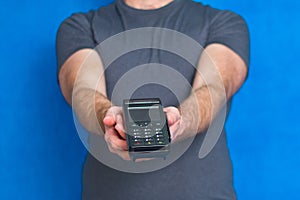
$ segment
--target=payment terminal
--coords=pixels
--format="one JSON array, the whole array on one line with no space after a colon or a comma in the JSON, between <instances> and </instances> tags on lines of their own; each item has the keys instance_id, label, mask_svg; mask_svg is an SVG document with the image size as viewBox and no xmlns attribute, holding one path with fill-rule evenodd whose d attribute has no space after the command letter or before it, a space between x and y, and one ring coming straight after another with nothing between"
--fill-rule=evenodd
<instances>
[{"instance_id":1,"label":"payment terminal","mask_svg":"<svg viewBox=\"0 0 300 200\"><path fill-rule=\"evenodd\" d=\"M163 107L159 98L151 98L147 99L125 99L123 102L123 109L126 132L126 137L128 148L130 155L133 159L140 158L159 157L163 157L165 158L169 151L169 145L171 141L169 128L168 125L166 115L163 111Z\"/></svg>"}]
</instances>

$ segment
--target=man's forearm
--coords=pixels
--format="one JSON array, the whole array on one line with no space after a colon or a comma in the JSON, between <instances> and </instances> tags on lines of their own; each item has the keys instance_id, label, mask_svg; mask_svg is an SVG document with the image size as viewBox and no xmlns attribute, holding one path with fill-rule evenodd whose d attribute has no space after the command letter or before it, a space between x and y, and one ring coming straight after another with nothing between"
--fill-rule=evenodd
<instances>
[{"instance_id":1,"label":"man's forearm","mask_svg":"<svg viewBox=\"0 0 300 200\"><path fill-rule=\"evenodd\" d=\"M209 126L229 99L235 94L244 82L247 72L247 67L241 58L234 52L226 46L219 44L210 44L202 54L199 60L197 72L194 79L193 86L194 89L191 94L180 106L180 110L182 115L183 127L186 136L190 133L195 133L204 132Z\"/></svg>"},{"instance_id":2,"label":"man's forearm","mask_svg":"<svg viewBox=\"0 0 300 200\"><path fill-rule=\"evenodd\" d=\"M211 86L202 86L194 91L180 106L179 108L182 116L183 126L185 136L194 136L188 134L194 134L198 133L203 132L207 129L212 121L216 116L221 107L225 105L226 97L223 95L222 88L219 88Z\"/></svg>"},{"instance_id":3,"label":"man's forearm","mask_svg":"<svg viewBox=\"0 0 300 200\"><path fill-rule=\"evenodd\" d=\"M91 89L81 89L74 91L73 98L73 104L72 106L80 122L90 133L99 134L103 134L105 130L104 131L103 119L107 111L111 106L111 102L103 95L96 91Z\"/></svg>"},{"instance_id":4,"label":"man's forearm","mask_svg":"<svg viewBox=\"0 0 300 200\"><path fill-rule=\"evenodd\" d=\"M105 97L106 91L105 82L102 63L98 55L94 50L90 49L82 49L75 53L65 62L60 71L59 75L59 79L62 92L66 100L72 107L75 112L77 117L81 123L89 132L99 134L104 131L103 124L103 118L107 110L111 106L111 102Z\"/></svg>"}]
</instances>

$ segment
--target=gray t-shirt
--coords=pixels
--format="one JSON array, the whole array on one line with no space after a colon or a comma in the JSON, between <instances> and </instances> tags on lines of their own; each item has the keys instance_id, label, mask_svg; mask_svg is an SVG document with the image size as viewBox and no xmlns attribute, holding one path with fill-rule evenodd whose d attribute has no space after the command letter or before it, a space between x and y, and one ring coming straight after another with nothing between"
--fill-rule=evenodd
<instances>
[{"instance_id":1,"label":"gray t-shirt","mask_svg":"<svg viewBox=\"0 0 300 200\"><path fill-rule=\"evenodd\" d=\"M78 13L71 16L62 23L58 31L57 40L57 56L59 69L69 56L82 48L93 48L110 37L124 31L144 27L159 27L177 31L183 33L192 38L205 48L208 44L217 43L226 45L239 55L248 66L249 60L249 39L247 26L240 16L229 11L222 11L188 0L176 0L161 8L154 10L139 10L128 6L121 0L117 0L113 3L100 9L86 13ZM206 133L199 134L184 155L169 166L157 171L143 174L134 174L117 171L106 166L99 162L88 154L83 173L83 198L90 199L197 199L235 199L235 194L232 184L232 175L231 162L227 148L225 132L223 132L217 143L211 152L203 159L198 159L198 152ZM151 49L140 49L121 56L108 67L105 72L108 98L112 98L112 93L117 82L123 75L134 67L147 63L158 63L170 66L181 74L192 85L195 70L193 66L184 59L172 53L163 50ZM164 106L177 106L189 94L188 90L178 100L172 92L165 87L154 84L148 84L138 89L132 96L136 98L160 97ZM96 140L90 137L91 144ZM114 103L119 104L118 99Z\"/></svg>"}]
</instances>

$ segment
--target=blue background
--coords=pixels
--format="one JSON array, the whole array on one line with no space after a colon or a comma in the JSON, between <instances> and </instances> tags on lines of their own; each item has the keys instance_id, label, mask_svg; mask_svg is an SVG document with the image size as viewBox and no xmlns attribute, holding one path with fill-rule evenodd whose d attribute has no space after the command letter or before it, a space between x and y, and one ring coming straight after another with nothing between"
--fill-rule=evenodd
<instances>
[{"instance_id":1,"label":"blue background","mask_svg":"<svg viewBox=\"0 0 300 200\"><path fill-rule=\"evenodd\" d=\"M0 199L80 199L81 169L86 152L77 135L73 122L71 109L64 101L60 93L56 80L55 38L57 29L62 20L74 12L85 11L111 2L111 0L41 1L36 0L26 1L9 0L0 2L0 53L1 58L0 89L1 93L0 102ZM300 163L300 129L298 115L300 111L298 104L300 100L298 76L300 72L299 51L300 40L299 15L300 3L296 0L292 1L276 0L271 1L251 0L240 1L230 0L207 0L202 2L208 3L215 7L229 9L241 14L248 23L251 35L251 61L249 77L245 84L236 96L227 126L228 130L228 141L234 165L234 183L239 199L243 200L264 199L299 199L300 181L299 167Z\"/></svg>"}]
</instances>

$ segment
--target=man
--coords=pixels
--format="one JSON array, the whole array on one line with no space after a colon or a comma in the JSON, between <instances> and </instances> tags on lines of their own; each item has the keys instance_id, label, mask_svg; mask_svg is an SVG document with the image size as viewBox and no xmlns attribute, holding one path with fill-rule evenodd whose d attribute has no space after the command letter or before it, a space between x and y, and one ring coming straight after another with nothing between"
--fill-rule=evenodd
<instances>
[{"instance_id":1,"label":"man","mask_svg":"<svg viewBox=\"0 0 300 200\"><path fill-rule=\"evenodd\" d=\"M225 131L223 130L216 144L206 157L199 159L198 153L208 128L217 117L224 106L229 105L231 98L238 90L246 78L249 53L248 31L244 21L240 16L228 11L222 11L188 0L116 0L115 2L98 10L73 15L62 23L57 36L57 50L59 70L59 81L62 92L65 98L75 111L81 123L91 134L89 140L92 147L99 145L96 137L104 137L106 143L99 146L106 146L112 154L116 154L126 162L130 162L126 143L122 112L120 105L121 98L113 99L113 91L119 80L127 73L136 66L148 63L162 63L172 67L186 78L191 86L191 90L177 100L172 94L162 87L149 84L141 88L132 96L137 98L154 97L160 97L164 105L171 133L172 143L183 141L187 138L195 138L191 146L180 158L164 168L152 172L137 174L122 172L106 166L89 154L86 161L83 174L83 187L82 198L87 199L236 199L232 183L231 163L226 143ZM104 66L97 52L93 50L98 44L115 35L125 31L145 27L153 27L166 28L187 35L204 47L205 53L201 54L196 70L190 67L190 64L170 53L160 50L146 49L129 52L108 66ZM98 81L95 91L93 91L93 84ZM92 115L96 115L96 121L92 121ZM211 68L216 68L217 72L211 72ZM96 146L94 150L101 154Z\"/></svg>"}]
</instances>

